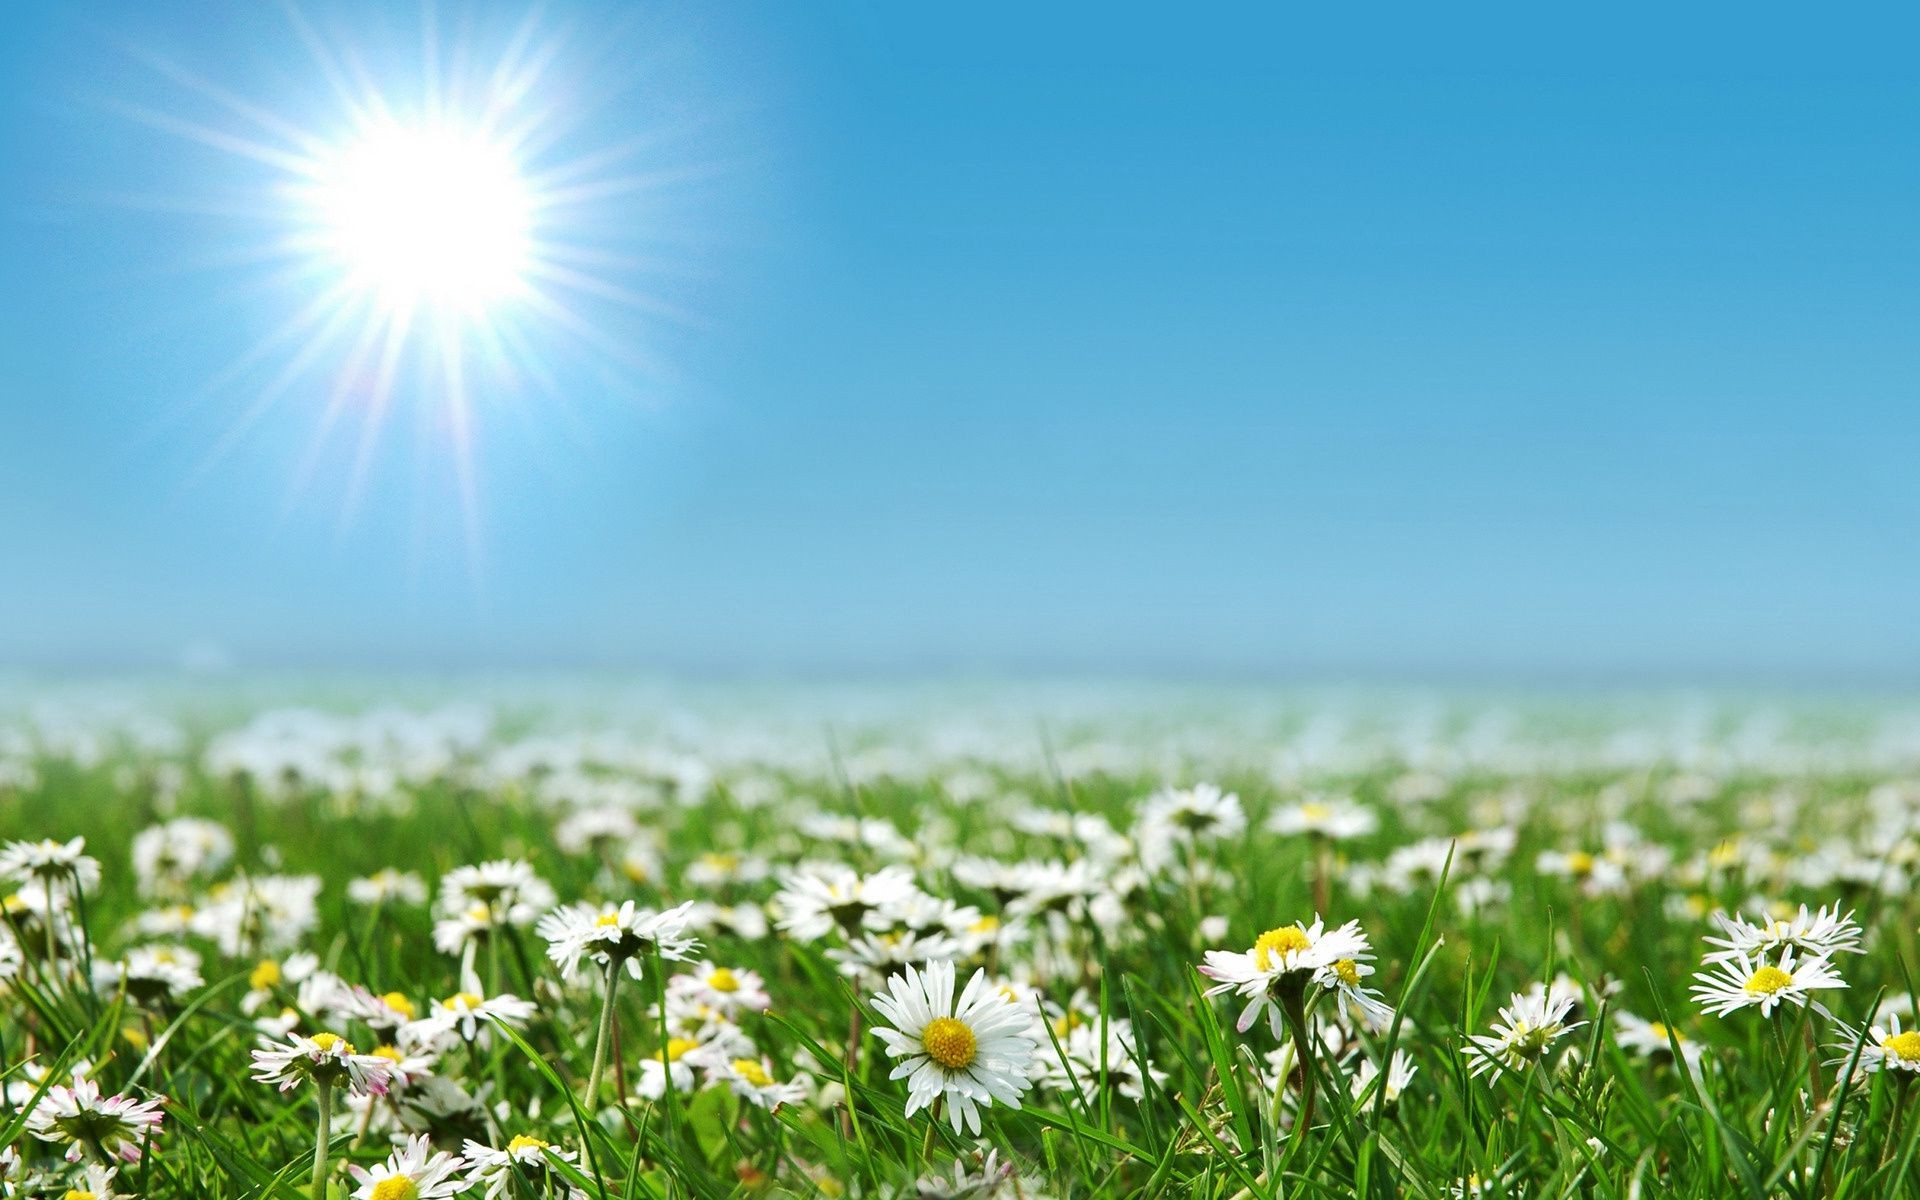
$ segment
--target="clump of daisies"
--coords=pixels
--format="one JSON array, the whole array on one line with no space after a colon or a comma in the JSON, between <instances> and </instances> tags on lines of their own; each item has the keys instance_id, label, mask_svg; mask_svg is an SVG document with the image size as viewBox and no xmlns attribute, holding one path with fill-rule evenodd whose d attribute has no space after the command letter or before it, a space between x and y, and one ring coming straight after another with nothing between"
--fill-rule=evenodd
<instances>
[{"instance_id":1,"label":"clump of daisies","mask_svg":"<svg viewBox=\"0 0 1920 1200\"><path fill-rule=\"evenodd\" d=\"M956 971L951 961L936 961L919 970L911 965L888 981L886 990L873 999L873 1006L893 1027L873 1030L895 1063L888 1078L907 1081L909 1096L905 1112L908 1117L924 1108L944 1106L946 1119L954 1130L981 1133L980 1109L996 1102L1019 1109L1021 1094L1028 1089L1035 1048L1031 1015L977 969L956 999Z\"/></svg>"},{"instance_id":2,"label":"clump of daisies","mask_svg":"<svg viewBox=\"0 0 1920 1200\"><path fill-rule=\"evenodd\" d=\"M1723 936L1704 939L1715 949L1706 954L1691 993L1704 1010L1722 1017L1745 1008L1758 1008L1762 1016L1771 1016L1780 1005L1812 1006L1824 1015L1825 1011L1814 998L1814 993L1848 986L1832 961L1837 954L1862 952L1862 932L1851 913L1842 914L1837 907L1811 911L1803 904L1793 916L1751 922L1743 915L1714 914Z\"/></svg>"}]
</instances>

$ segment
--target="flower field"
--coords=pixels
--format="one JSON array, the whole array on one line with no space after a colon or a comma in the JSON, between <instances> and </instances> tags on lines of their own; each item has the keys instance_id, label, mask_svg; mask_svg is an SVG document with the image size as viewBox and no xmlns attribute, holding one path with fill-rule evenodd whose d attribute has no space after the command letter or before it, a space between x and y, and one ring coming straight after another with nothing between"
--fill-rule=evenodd
<instances>
[{"instance_id":1,"label":"flower field","mask_svg":"<svg viewBox=\"0 0 1920 1200\"><path fill-rule=\"evenodd\" d=\"M1207 1197L1874 1198L1920 1193L1910 1089L1920 1063L1914 1003L1920 808L1920 718L1890 702L1560 701L1061 692L759 694L745 690L581 704L505 695L327 699L298 709L231 694L9 700L0 710L0 867L3 877L0 1175L6 1196L427 1199L448 1197Z\"/></svg>"}]
</instances>

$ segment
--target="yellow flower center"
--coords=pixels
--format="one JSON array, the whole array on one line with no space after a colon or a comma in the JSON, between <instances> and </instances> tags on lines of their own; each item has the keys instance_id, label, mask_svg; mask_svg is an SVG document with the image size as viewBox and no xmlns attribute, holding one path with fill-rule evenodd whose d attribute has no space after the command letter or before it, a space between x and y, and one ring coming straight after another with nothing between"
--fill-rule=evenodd
<instances>
[{"instance_id":1,"label":"yellow flower center","mask_svg":"<svg viewBox=\"0 0 1920 1200\"><path fill-rule=\"evenodd\" d=\"M402 1062L404 1055L395 1045L387 1044L376 1047L372 1052L372 1055L384 1058L396 1063Z\"/></svg>"},{"instance_id":2,"label":"yellow flower center","mask_svg":"<svg viewBox=\"0 0 1920 1200\"><path fill-rule=\"evenodd\" d=\"M481 1007L485 1002L483 997L475 993L463 991L455 994L442 1002L443 1007L450 1009L474 1010Z\"/></svg>"},{"instance_id":3,"label":"yellow flower center","mask_svg":"<svg viewBox=\"0 0 1920 1200\"><path fill-rule=\"evenodd\" d=\"M96 1193L89 1190L77 1189L69 1189L64 1195L63 1200L96 1200Z\"/></svg>"},{"instance_id":4,"label":"yellow flower center","mask_svg":"<svg viewBox=\"0 0 1920 1200\"><path fill-rule=\"evenodd\" d=\"M1585 851L1575 851L1567 856L1567 865L1570 874L1576 877L1588 876L1593 872L1596 862L1594 855Z\"/></svg>"},{"instance_id":5,"label":"yellow flower center","mask_svg":"<svg viewBox=\"0 0 1920 1200\"><path fill-rule=\"evenodd\" d=\"M1881 1046L1884 1051L1905 1063L1920 1063L1920 1032L1911 1030L1898 1033L1882 1040Z\"/></svg>"},{"instance_id":6,"label":"yellow flower center","mask_svg":"<svg viewBox=\"0 0 1920 1200\"><path fill-rule=\"evenodd\" d=\"M684 1038L671 1038L668 1043L664 1055L664 1062L677 1062L687 1053L698 1048L699 1043L693 1040Z\"/></svg>"},{"instance_id":7,"label":"yellow flower center","mask_svg":"<svg viewBox=\"0 0 1920 1200\"><path fill-rule=\"evenodd\" d=\"M383 1005L395 1013L409 1020L414 1018L416 1011L415 1006L407 996L398 992L390 992L380 998Z\"/></svg>"},{"instance_id":8,"label":"yellow flower center","mask_svg":"<svg viewBox=\"0 0 1920 1200\"><path fill-rule=\"evenodd\" d=\"M1276 964L1276 959L1284 960L1286 956L1309 949L1311 944L1306 932L1297 924L1268 930L1257 939L1254 949L1255 966L1262 971L1272 970Z\"/></svg>"},{"instance_id":9,"label":"yellow flower center","mask_svg":"<svg viewBox=\"0 0 1920 1200\"><path fill-rule=\"evenodd\" d=\"M380 1181L373 1186L370 1195L370 1200L418 1200L419 1190L413 1179L405 1175L394 1175Z\"/></svg>"},{"instance_id":10,"label":"yellow flower center","mask_svg":"<svg viewBox=\"0 0 1920 1200\"><path fill-rule=\"evenodd\" d=\"M249 975L249 986L255 990L264 990L279 984L282 979L282 971L279 964L272 960L261 960Z\"/></svg>"},{"instance_id":11,"label":"yellow flower center","mask_svg":"<svg viewBox=\"0 0 1920 1200\"><path fill-rule=\"evenodd\" d=\"M977 1051L977 1042L973 1031L964 1023L952 1017L937 1017L928 1023L921 1036L923 1046L928 1056L941 1066L950 1070L963 1070L974 1061Z\"/></svg>"},{"instance_id":12,"label":"yellow flower center","mask_svg":"<svg viewBox=\"0 0 1920 1200\"><path fill-rule=\"evenodd\" d=\"M713 853L707 853L702 856L706 865L715 870L723 872L731 872L737 869L739 865L739 857L733 854Z\"/></svg>"},{"instance_id":13,"label":"yellow flower center","mask_svg":"<svg viewBox=\"0 0 1920 1200\"><path fill-rule=\"evenodd\" d=\"M340 1048L342 1054L353 1055L355 1051L351 1043L345 1041L338 1035L328 1032L321 1032L313 1035L310 1039L323 1054L332 1052L336 1046Z\"/></svg>"},{"instance_id":14,"label":"yellow flower center","mask_svg":"<svg viewBox=\"0 0 1920 1200\"><path fill-rule=\"evenodd\" d=\"M619 916L617 912L608 912L601 915L597 918L595 923L597 927L614 927L619 925Z\"/></svg>"},{"instance_id":15,"label":"yellow flower center","mask_svg":"<svg viewBox=\"0 0 1920 1200\"><path fill-rule=\"evenodd\" d=\"M1328 805L1316 803L1308 803L1300 806L1299 812L1302 817L1309 821L1318 822L1324 821L1331 817L1332 811Z\"/></svg>"},{"instance_id":16,"label":"yellow flower center","mask_svg":"<svg viewBox=\"0 0 1920 1200\"><path fill-rule=\"evenodd\" d=\"M969 931L978 934L991 934L997 931L1000 926L999 918L992 915L985 915L969 926Z\"/></svg>"},{"instance_id":17,"label":"yellow flower center","mask_svg":"<svg viewBox=\"0 0 1920 1200\"><path fill-rule=\"evenodd\" d=\"M737 1059L731 1064L734 1072L753 1086L762 1088L771 1086L773 1081L761 1064L753 1059Z\"/></svg>"},{"instance_id":18,"label":"yellow flower center","mask_svg":"<svg viewBox=\"0 0 1920 1200\"><path fill-rule=\"evenodd\" d=\"M517 1135L508 1143L507 1152L512 1153L528 1149L539 1150L546 1150L551 1143L526 1135Z\"/></svg>"},{"instance_id":19,"label":"yellow flower center","mask_svg":"<svg viewBox=\"0 0 1920 1200\"><path fill-rule=\"evenodd\" d=\"M1333 964L1333 971L1342 984L1351 987L1358 987L1361 979L1357 962L1352 959L1341 959Z\"/></svg>"},{"instance_id":20,"label":"yellow flower center","mask_svg":"<svg viewBox=\"0 0 1920 1200\"><path fill-rule=\"evenodd\" d=\"M1775 966L1767 965L1759 968L1744 985L1744 990L1750 993L1758 994L1773 995L1792 985L1793 979L1791 975Z\"/></svg>"},{"instance_id":21,"label":"yellow flower center","mask_svg":"<svg viewBox=\"0 0 1920 1200\"><path fill-rule=\"evenodd\" d=\"M715 969L709 976L706 982L713 990L725 993L731 993L737 991L741 986L738 977L730 968L722 967Z\"/></svg>"}]
</instances>

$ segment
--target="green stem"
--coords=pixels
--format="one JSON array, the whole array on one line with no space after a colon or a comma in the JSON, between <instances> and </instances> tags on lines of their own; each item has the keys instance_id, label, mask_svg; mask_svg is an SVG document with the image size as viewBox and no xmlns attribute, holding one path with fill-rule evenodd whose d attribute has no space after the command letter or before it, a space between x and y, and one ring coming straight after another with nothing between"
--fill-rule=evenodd
<instances>
[{"instance_id":1,"label":"green stem","mask_svg":"<svg viewBox=\"0 0 1920 1200\"><path fill-rule=\"evenodd\" d=\"M610 960L607 966L602 1009L598 1026L593 1063L587 1086L585 1102L590 1114L597 1104L614 1022L615 996L621 965L617 960Z\"/></svg>"},{"instance_id":2,"label":"green stem","mask_svg":"<svg viewBox=\"0 0 1920 1200\"><path fill-rule=\"evenodd\" d=\"M667 1011L666 980L664 961L656 945L649 955L655 981L657 998L661 1064L663 1073L664 1096L667 1121L668 1146L677 1147L678 1100L673 1082L669 1052L670 1037Z\"/></svg>"},{"instance_id":3,"label":"green stem","mask_svg":"<svg viewBox=\"0 0 1920 1200\"><path fill-rule=\"evenodd\" d=\"M1305 1011L1304 987L1297 992L1290 992L1282 997L1282 1008L1292 1032L1298 1064L1302 1078L1302 1100L1299 1118L1293 1131L1296 1137L1306 1135L1312 1127L1316 1107L1315 1053Z\"/></svg>"},{"instance_id":4,"label":"green stem","mask_svg":"<svg viewBox=\"0 0 1920 1200\"><path fill-rule=\"evenodd\" d=\"M326 1194L328 1157L332 1108L332 1084L317 1080L318 1116L316 1137L315 1160L311 1186L312 1200L325 1200Z\"/></svg>"}]
</instances>

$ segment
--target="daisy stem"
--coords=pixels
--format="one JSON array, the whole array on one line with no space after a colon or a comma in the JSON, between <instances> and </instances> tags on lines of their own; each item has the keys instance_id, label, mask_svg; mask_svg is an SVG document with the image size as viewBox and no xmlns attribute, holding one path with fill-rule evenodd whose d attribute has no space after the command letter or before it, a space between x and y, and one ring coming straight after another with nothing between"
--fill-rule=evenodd
<instances>
[{"instance_id":1,"label":"daisy stem","mask_svg":"<svg viewBox=\"0 0 1920 1200\"><path fill-rule=\"evenodd\" d=\"M1315 1063L1313 1039L1307 1024L1304 999L1304 988L1297 992L1289 990L1281 999L1283 1009L1294 1040L1297 1061L1301 1074L1302 1099L1299 1119L1295 1127L1296 1137L1310 1132L1315 1112ZM1276 1111L1276 1139L1278 1135L1278 1124Z\"/></svg>"},{"instance_id":2,"label":"daisy stem","mask_svg":"<svg viewBox=\"0 0 1920 1200\"><path fill-rule=\"evenodd\" d=\"M314 1169L311 1184L312 1200L325 1200L326 1194L328 1155L330 1139L332 1108L332 1084L322 1080L316 1080L318 1108Z\"/></svg>"},{"instance_id":3,"label":"daisy stem","mask_svg":"<svg viewBox=\"0 0 1920 1200\"><path fill-rule=\"evenodd\" d=\"M677 1098L673 1081L669 1051L670 1042L667 1003L666 977L663 960L656 942L649 954L656 988L660 1037L660 1056L663 1075L668 1145L677 1147Z\"/></svg>"},{"instance_id":4,"label":"daisy stem","mask_svg":"<svg viewBox=\"0 0 1920 1200\"><path fill-rule=\"evenodd\" d=\"M607 965L603 1002L596 1039L593 1063L587 1086L585 1101L590 1111L597 1102L604 1071L614 1019L616 989L621 966L617 960L610 959Z\"/></svg>"},{"instance_id":5,"label":"daisy stem","mask_svg":"<svg viewBox=\"0 0 1920 1200\"><path fill-rule=\"evenodd\" d=\"M937 1124L940 1119L944 1096L937 1096L929 1112L927 1127L920 1150L920 1168L924 1171L931 1155Z\"/></svg>"}]
</instances>

